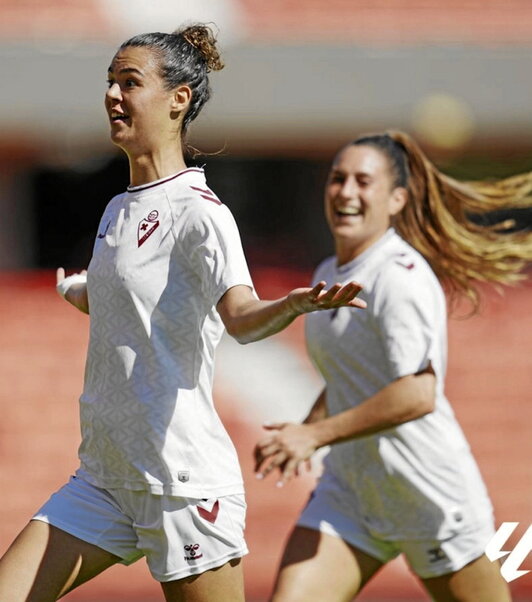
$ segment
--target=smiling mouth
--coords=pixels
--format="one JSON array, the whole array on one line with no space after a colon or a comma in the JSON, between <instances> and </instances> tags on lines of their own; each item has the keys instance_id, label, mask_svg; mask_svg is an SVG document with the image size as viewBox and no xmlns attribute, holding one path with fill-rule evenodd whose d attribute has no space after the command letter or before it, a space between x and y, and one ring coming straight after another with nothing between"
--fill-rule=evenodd
<instances>
[{"instance_id":1,"label":"smiling mouth","mask_svg":"<svg viewBox=\"0 0 532 602\"><path fill-rule=\"evenodd\" d=\"M362 214L362 212L360 208L349 207L346 207L342 208L337 208L335 209L335 213L340 216L357 216Z\"/></svg>"},{"instance_id":2,"label":"smiling mouth","mask_svg":"<svg viewBox=\"0 0 532 602\"><path fill-rule=\"evenodd\" d=\"M116 122L120 121L125 122L128 118L129 120L129 116L125 114L112 113L110 117L110 118L112 122Z\"/></svg>"}]
</instances>

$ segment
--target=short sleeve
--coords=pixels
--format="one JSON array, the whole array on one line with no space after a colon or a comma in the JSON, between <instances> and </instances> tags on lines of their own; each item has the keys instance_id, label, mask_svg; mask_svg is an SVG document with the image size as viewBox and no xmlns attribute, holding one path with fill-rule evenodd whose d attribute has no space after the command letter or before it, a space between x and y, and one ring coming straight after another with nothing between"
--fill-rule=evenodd
<instances>
[{"instance_id":1,"label":"short sleeve","mask_svg":"<svg viewBox=\"0 0 532 602\"><path fill-rule=\"evenodd\" d=\"M419 372L438 356L437 349L441 318L440 287L435 277L424 265L412 264L393 262L383 270L374 289L373 314L385 351L391 375L396 378Z\"/></svg>"},{"instance_id":2,"label":"short sleeve","mask_svg":"<svg viewBox=\"0 0 532 602\"><path fill-rule=\"evenodd\" d=\"M183 238L183 251L189 256L194 272L200 277L202 291L215 305L229 288L238 285L245 285L253 289L253 285L245 257L238 228L231 212L225 205L218 205L206 201L187 219L186 234Z\"/></svg>"}]
</instances>

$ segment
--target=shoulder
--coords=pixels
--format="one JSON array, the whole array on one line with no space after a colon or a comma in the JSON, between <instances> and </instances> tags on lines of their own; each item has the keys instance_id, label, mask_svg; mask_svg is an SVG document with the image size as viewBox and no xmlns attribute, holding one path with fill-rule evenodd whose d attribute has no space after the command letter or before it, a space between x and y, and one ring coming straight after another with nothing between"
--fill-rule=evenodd
<instances>
[{"instance_id":1,"label":"shoulder","mask_svg":"<svg viewBox=\"0 0 532 602\"><path fill-rule=\"evenodd\" d=\"M117 205L121 205L123 201L123 200L127 193L126 192L122 192L112 197L108 203L106 209L110 209L116 206Z\"/></svg>"},{"instance_id":2,"label":"shoulder","mask_svg":"<svg viewBox=\"0 0 532 602\"><path fill-rule=\"evenodd\" d=\"M397 235L395 235L383 256L379 271L381 277L381 281L402 282L408 281L413 282L419 280L423 281L425 280L432 281L437 279L431 267L423 256L407 242Z\"/></svg>"},{"instance_id":3,"label":"shoulder","mask_svg":"<svg viewBox=\"0 0 532 602\"><path fill-rule=\"evenodd\" d=\"M168 186L167 193L168 201L175 216L189 223L198 223L231 219L232 215L229 209L212 189L207 184L203 170L198 168L190 168L184 172Z\"/></svg>"},{"instance_id":4,"label":"shoulder","mask_svg":"<svg viewBox=\"0 0 532 602\"><path fill-rule=\"evenodd\" d=\"M100 218L100 222L107 220L112 219L113 216L119 209L123 204L124 197L127 196L125 192L113 196L107 204Z\"/></svg>"},{"instance_id":5,"label":"shoulder","mask_svg":"<svg viewBox=\"0 0 532 602\"><path fill-rule=\"evenodd\" d=\"M394 299L416 299L421 302L434 300L443 297L443 292L440 284L432 269L424 257L416 250L400 238L399 242L389 249L380 266L374 288L375 301L393 295Z\"/></svg>"}]
</instances>

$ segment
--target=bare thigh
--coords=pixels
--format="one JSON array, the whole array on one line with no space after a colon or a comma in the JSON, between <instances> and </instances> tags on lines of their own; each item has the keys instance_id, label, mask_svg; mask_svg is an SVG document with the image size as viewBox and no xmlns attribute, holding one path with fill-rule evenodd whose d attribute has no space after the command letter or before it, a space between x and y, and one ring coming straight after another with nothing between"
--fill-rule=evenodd
<instances>
[{"instance_id":1,"label":"bare thigh","mask_svg":"<svg viewBox=\"0 0 532 602\"><path fill-rule=\"evenodd\" d=\"M161 583L166 602L244 602L244 584L241 558L230 561L218 568L206 571L198 575L194 575L186 578L165 583Z\"/></svg>"},{"instance_id":2,"label":"bare thigh","mask_svg":"<svg viewBox=\"0 0 532 602\"><path fill-rule=\"evenodd\" d=\"M272 600L274 602L311 602L315 601L342 602L350 601L382 566L380 561L352 547L340 538L303 527L296 526L290 537L285 549L278 575Z\"/></svg>"},{"instance_id":3,"label":"bare thigh","mask_svg":"<svg viewBox=\"0 0 532 602\"><path fill-rule=\"evenodd\" d=\"M423 584L436 602L493 602L511 602L511 595L507 584L500 573L500 565L496 562L492 562L484 555L456 572L448 575L423 580Z\"/></svg>"},{"instance_id":4,"label":"bare thigh","mask_svg":"<svg viewBox=\"0 0 532 602\"><path fill-rule=\"evenodd\" d=\"M95 576L120 560L117 556L79 539L59 529L41 521L32 520L20 533L0 561L0 601L5 602L47 602L56 600L67 592Z\"/></svg>"}]
</instances>

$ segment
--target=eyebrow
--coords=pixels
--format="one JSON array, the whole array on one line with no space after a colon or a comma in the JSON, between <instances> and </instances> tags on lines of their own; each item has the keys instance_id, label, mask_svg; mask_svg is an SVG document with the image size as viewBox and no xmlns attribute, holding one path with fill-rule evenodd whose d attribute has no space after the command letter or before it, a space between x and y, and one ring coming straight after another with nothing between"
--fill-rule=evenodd
<instances>
[{"instance_id":1,"label":"eyebrow","mask_svg":"<svg viewBox=\"0 0 532 602\"><path fill-rule=\"evenodd\" d=\"M118 71L118 74L131 73L137 74L143 77L143 73L137 69L133 68L124 67ZM108 73L113 73L112 65L110 65L108 69Z\"/></svg>"},{"instance_id":2,"label":"eyebrow","mask_svg":"<svg viewBox=\"0 0 532 602\"><path fill-rule=\"evenodd\" d=\"M336 175L345 176L350 175L350 172L344 170L339 168L334 168L330 170L330 175ZM367 177L371 178L372 176L371 174L365 171L361 170L362 171L356 171L356 172L352 174L356 177Z\"/></svg>"}]
</instances>

